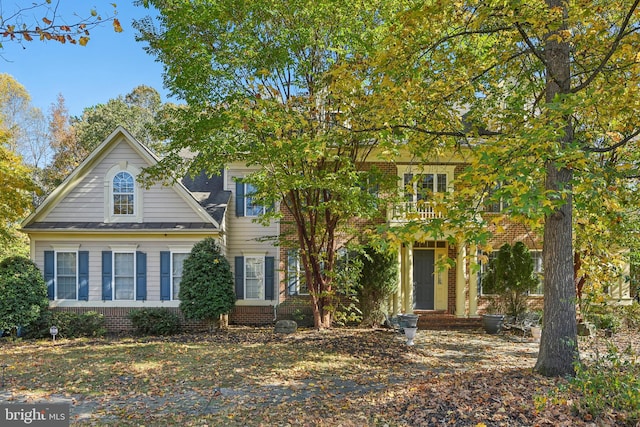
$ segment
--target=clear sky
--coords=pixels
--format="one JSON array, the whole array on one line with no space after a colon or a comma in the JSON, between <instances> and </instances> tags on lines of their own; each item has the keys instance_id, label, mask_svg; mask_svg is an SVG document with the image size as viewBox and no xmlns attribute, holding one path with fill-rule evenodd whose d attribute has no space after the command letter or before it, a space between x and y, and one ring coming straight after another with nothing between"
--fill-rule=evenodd
<instances>
[{"instance_id":1,"label":"clear sky","mask_svg":"<svg viewBox=\"0 0 640 427\"><path fill-rule=\"evenodd\" d=\"M3 49L0 49L0 73L10 74L27 89L32 98L32 105L41 109L45 116L49 114L50 106L56 101L58 94L63 94L70 116L80 116L84 108L105 102L120 95L125 95L137 86L144 84L157 90L161 95L163 101L173 100L167 98L167 91L162 88L162 65L143 50L145 43L135 41L136 32L132 27L132 21L153 14L153 10L133 6L133 1L104 0L84 1L60 0L60 15L68 23L74 23L74 12L87 17L93 7L103 16L111 16L113 12L112 2L116 3L117 16L123 28L121 33L115 33L110 21L90 31L90 40L86 46L63 44L51 41L43 42L36 40L20 44L2 39ZM25 7L31 4L32 0L12 0L4 3L2 13L6 16L9 9L15 5Z\"/></svg>"}]
</instances>

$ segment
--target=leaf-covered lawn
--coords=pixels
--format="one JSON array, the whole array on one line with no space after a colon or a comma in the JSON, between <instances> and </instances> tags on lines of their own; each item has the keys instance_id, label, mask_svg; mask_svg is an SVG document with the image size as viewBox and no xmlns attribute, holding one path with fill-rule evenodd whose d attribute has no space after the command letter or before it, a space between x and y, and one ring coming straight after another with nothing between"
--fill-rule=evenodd
<instances>
[{"instance_id":1,"label":"leaf-covered lawn","mask_svg":"<svg viewBox=\"0 0 640 427\"><path fill-rule=\"evenodd\" d=\"M587 425L588 421L572 416L571 403L575 396L549 397L549 391L566 382L561 379L548 379L531 373L537 357L537 343L514 336L491 336L481 332L437 331L419 331L413 347L406 346L401 335L388 330L338 329L329 331L299 330L295 335L275 335L270 328L234 328L212 334L188 334L165 338L122 338L118 339L21 342L1 341L0 364L7 364L5 389L0 389L0 401L25 402L67 402L71 404L72 425L217 426L225 425L274 426L345 426L488 425ZM554 402L539 412L534 402L546 400Z\"/></svg>"}]
</instances>

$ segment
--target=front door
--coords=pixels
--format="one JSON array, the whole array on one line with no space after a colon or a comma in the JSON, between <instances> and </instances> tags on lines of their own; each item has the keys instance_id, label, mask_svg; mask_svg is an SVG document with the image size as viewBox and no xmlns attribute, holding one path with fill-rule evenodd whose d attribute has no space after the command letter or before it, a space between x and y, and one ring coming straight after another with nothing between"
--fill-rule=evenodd
<instances>
[{"instance_id":1,"label":"front door","mask_svg":"<svg viewBox=\"0 0 640 427\"><path fill-rule=\"evenodd\" d=\"M414 309L430 310L434 310L434 250L415 249L413 252L414 256L413 263L414 297Z\"/></svg>"}]
</instances>

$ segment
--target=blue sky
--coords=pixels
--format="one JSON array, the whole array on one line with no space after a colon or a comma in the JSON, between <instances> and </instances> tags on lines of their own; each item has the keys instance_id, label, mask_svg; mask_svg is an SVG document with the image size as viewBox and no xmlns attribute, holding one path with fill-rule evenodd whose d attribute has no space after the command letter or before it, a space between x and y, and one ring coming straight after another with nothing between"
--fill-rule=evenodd
<instances>
[{"instance_id":1,"label":"blue sky","mask_svg":"<svg viewBox=\"0 0 640 427\"><path fill-rule=\"evenodd\" d=\"M121 33L114 32L110 21L90 31L90 42L85 46L38 41L26 42L22 45L2 39L3 47L0 51L0 73L10 74L27 89L32 98L32 105L41 109L44 114L48 115L51 104L55 102L60 92L65 98L65 102L71 116L80 116L84 108L105 102L120 95L125 95L138 85L144 84L155 88L162 96L163 101L170 100L162 86L162 64L155 62L154 58L143 50L145 44L134 40L136 32L132 27L132 21L153 14L153 10L133 6L133 1L115 1L117 5L117 16L123 28ZM64 17L67 23L74 23L74 12L86 16L93 7L103 16L113 14L112 1L96 0L92 2L61 0L59 16ZM7 2L3 12L6 16L8 7L14 4L32 4L29 0Z\"/></svg>"}]
</instances>

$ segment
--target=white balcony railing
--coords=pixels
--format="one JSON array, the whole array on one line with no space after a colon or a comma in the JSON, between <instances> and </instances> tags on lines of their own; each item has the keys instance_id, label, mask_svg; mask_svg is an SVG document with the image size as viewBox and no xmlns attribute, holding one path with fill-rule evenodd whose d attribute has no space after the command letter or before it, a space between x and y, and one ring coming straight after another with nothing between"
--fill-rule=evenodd
<instances>
[{"instance_id":1,"label":"white balcony railing","mask_svg":"<svg viewBox=\"0 0 640 427\"><path fill-rule=\"evenodd\" d=\"M423 201L411 202L405 202L395 205L392 212L391 221L397 221L424 220L430 220L444 217L441 210L437 209L435 203L422 200Z\"/></svg>"}]
</instances>

